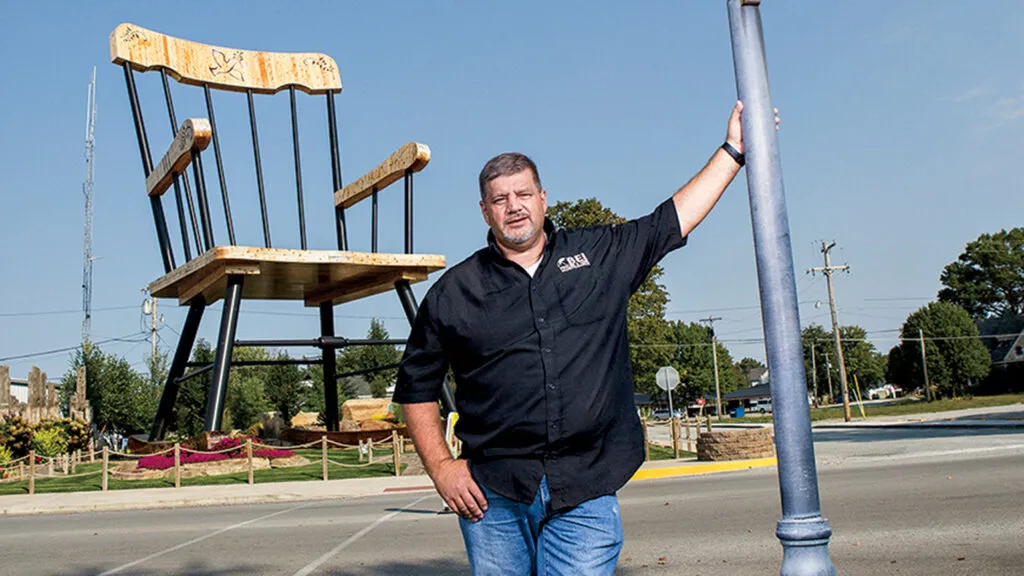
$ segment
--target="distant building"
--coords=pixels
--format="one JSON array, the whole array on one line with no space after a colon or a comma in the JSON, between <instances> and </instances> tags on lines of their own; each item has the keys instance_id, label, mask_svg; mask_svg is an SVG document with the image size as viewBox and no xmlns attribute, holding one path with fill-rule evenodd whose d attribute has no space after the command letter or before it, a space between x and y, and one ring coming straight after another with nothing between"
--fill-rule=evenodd
<instances>
[{"instance_id":1,"label":"distant building","mask_svg":"<svg viewBox=\"0 0 1024 576\"><path fill-rule=\"evenodd\" d=\"M17 399L20 403L25 404L28 400L28 380L24 378L12 378L10 379L11 383L11 395Z\"/></svg>"},{"instance_id":2,"label":"distant building","mask_svg":"<svg viewBox=\"0 0 1024 576\"><path fill-rule=\"evenodd\" d=\"M1008 365L1024 362L1024 314L1003 317L986 319L977 323L981 339L989 351L993 365Z\"/></svg>"}]
</instances>

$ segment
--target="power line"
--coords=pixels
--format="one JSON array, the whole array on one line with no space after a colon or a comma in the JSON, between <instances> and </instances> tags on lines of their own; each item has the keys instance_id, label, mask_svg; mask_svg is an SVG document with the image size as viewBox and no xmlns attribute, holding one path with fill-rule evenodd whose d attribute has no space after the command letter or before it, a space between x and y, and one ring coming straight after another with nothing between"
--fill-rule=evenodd
<instances>
[{"instance_id":1,"label":"power line","mask_svg":"<svg viewBox=\"0 0 1024 576\"><path fill-rule=\"evenodd\" d=\"M12 360L17 360L43 356L59 353L72 351L81 348L81 344L78 345L39 352L12 356L0 358L0 362L4 362ZM114 338L110 338L94 342L93 345L98 345L113 342L118 342L133 343L145 341L145 337L141 340L128 340L132 336L138 336L142 333L134 333L122 337Z\"/></svg>"},{"instance_id":2,"label":"power line","mask_svg":"<svg viewBox=\"0 0 1024 576\"><path fill-rule=\"evenodd\" d=\"M74 310L61 310L24 312L0 313L0 318L32 317L39 316L61 315L70 314L79 314L83 310L76 309ZM122 306L91 309L92 312L111 311L134 309L138 306L132 306Z\"/></svg>"}]
</instances>

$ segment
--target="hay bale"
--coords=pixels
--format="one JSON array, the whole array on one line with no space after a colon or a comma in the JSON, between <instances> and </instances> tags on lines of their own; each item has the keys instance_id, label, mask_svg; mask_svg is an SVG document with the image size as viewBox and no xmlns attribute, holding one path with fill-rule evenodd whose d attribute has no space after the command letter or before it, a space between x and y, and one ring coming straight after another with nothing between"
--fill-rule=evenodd
<instances>
[{"instance_id":1,"label":"hay bale","mask_svg":"<svg viewBox=\"0 0 1024 576\"><path fill-rule=\"evenodd\" d=\"M342 406L342 416L343 420L363 421L388 418L390 415L390 400L385 398L372 398L370 399L355 399L344 402Z\"/></svg>"},{"instance_id":2,"label":"hay bale","mask_svg":"<svg viewBox=\"0 0 1024 576\"><path fill-rule=\"evenodd\" d=\"M298 428L313 428L318 426L319 413L315 412L300 412L291 419L291 427Z\"/></svg>"}]
</instances>

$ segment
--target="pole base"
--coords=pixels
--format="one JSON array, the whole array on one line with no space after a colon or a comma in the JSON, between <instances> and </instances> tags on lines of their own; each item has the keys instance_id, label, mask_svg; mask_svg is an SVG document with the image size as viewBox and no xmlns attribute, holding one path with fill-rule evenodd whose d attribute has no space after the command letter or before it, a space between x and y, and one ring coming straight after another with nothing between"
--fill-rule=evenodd
<instances>
[{"instance_id":1,"label":"pole base","mask_svg":"<svg viewBox=\"0 0 1024 576\"><path fill-rule=\"evenodd\" d=\"M828 545L832 530L827 521L820 516L800 519L783 519L778 522L776 534L782 544L784 553L781 576L836 576L836 571L828 552Z\"/></svg>"}]
</instances>

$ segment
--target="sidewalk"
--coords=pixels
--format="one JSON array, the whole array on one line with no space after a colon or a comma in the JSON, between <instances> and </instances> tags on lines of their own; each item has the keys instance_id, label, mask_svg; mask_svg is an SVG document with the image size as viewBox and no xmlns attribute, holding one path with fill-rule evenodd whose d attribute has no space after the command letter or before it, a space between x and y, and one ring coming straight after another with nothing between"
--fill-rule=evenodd
<instances>
[{"instance_id":1,"label":"sidewalk","mask_svg":"<svg viewBox=\"0 0 1024 576\"><path fill-rule=\"evenodd\" d=\"M851 406L851 413L854 417L851 422L845 422L841 419L824 420L812 423L813 429L868 428L1016 428L1024 429L1024 404L1011 405L930 413L912 414L900 416L872 416L867 419L860 417L856 406Z\"/></svg>"},{"instance_id":2,"label":"sidewalk","mask_svg":"<svg viewBox=\"0 0 1024 576\"><path fill-rule=\"evenodd\" d=\"M354 498L408 492L431 492L435 489L426 475L411 476L374 478L230 485L193 486L178 488L129 489L87 492L49 493L0 496L0 516L9 515L86 512L287 502ZM632 480L636 481L696 474L704 474L776 465L775 457L764 459L726 462L699 462L694 459L653 461L645 463Z\"/></svg>"}]
</instances>

